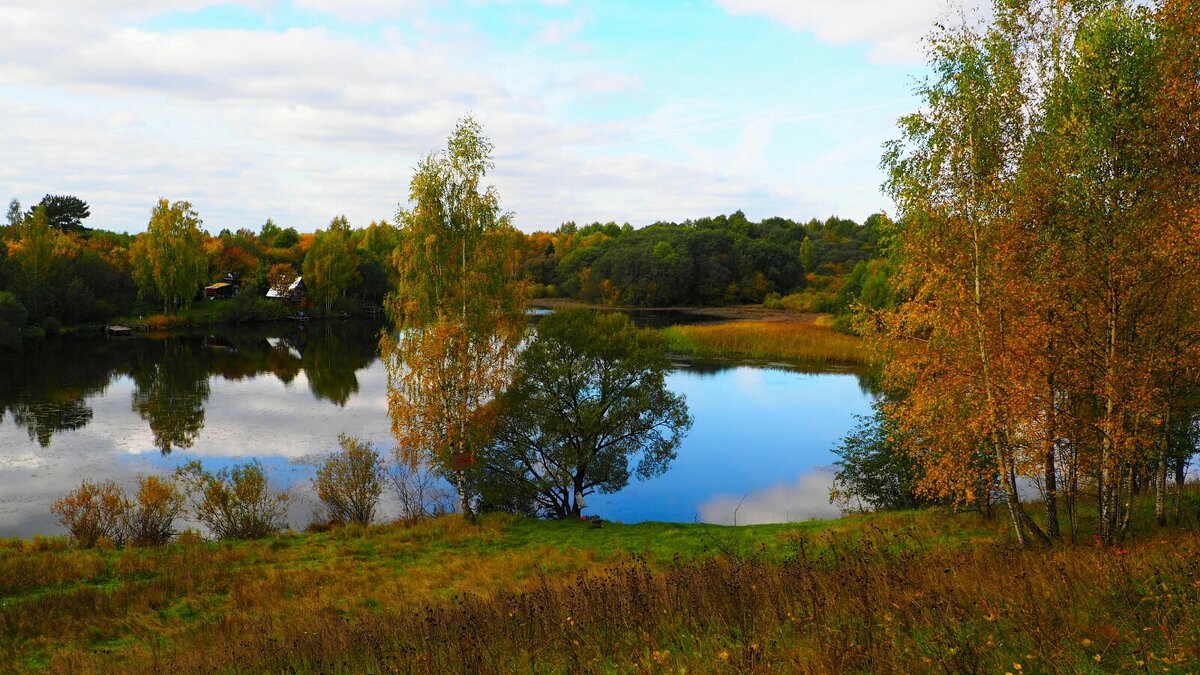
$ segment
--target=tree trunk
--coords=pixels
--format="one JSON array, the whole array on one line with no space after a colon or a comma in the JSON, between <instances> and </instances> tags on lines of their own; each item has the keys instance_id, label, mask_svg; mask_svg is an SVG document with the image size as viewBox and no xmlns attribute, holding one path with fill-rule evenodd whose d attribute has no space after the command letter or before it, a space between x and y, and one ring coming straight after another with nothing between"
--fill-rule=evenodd
<instances>
[{"instance_id":1,"label":"tree trunk","mask_svg":"<svg viewBox=\"0 0 1200 675\"><path fill-rule=\"evenodd\" d=\"M472 523L476 521L476 515L471 505L470 498L467 487L465 473L462 469L455 470L455 478L456 490L458 491L460 499L460 506L465 517Z\"/></svg>"},{"instance_id":2,"label":"tree trunk","mask_svg":"<svg viewBox=\"0 0 1200 675\"><path fill-rule=\"evenodd\" d=\"M1186 459L1180 458L1176 460L1175 471L1174 510L1174 521L1177 526L1180 524L1182 515L1182 494L1186 478Z\"/></svg>"},{"instance_id":3,"label":"tree trunk","mask_svg":"<svg viewBox=\"0 0 1200 675\"><path fill-rule=\"evenodd\" d=\"M1170 440L1171 405L1169 399L1166 408L1166 416L1162 425L1163 432L1159 450L1155 473L1155 521L1159 528L1166 525L1165 501L1167 468L1167 458Z\"/></svg>"},{"instance_id":4,"label":"tree trunk","mask_svg":"<svg viewBox=\"0 0 1200 675\"><path fill-rule=\"evenodd\" d=\"M1046 535L1053 539L1061 538L1057 502L1057 479L1055 461L1055 451L1051 442L1050 448L1046 451L1044 461L1045 461L1044 472L1046 489L1045 504L1047 524Z\"/></svg>"},{"instance_id":5,"label":"tree trunk","mask_svg":"<svg viewBox=\"0 0 1200 675\"><path fill-rule=\"evenodd\" d=\"M1113 471L1116 451L1114 441L1116 433L1115 414L1116 395L1114 382L1116 361L1116 335L1117 331L1115 290L1110 288L1109 293L1107 347L1105 369L1105 406L1103 426L1103 437L1101 441L1101 468L1098 488L1099 496L1099 532L1102 542L1107 545L1113 542L1118 519L1119 493L1121 479L1119 471Z\"/></svg>"},{"instance_id":6,"label":"tree trunk","mask_svg":"<svg viewBox=\"0 0 1200 675\"><path fill-rule=\"evenodd\" d=\"M1132 502L1134 498L1135 484L1135 477L1134 468L1131 463L1127 469L1127 477L1126 481L1128 488L1126 492L1127 500L1123 506L1123 511L1119 533L1119 538L1123 540L1129 529L1131 523L1132 509Z\"/></svg>"},{"instance_id":7,"label":"tree trunk","mask_svg":"<svg viewBox=\"0 0 1200 675\"><path fill-rule=\"evenodd\" d=\"M1045 494L1045 504L1047 528L1046 535L1052 539L1061 538L1057 499L1058 495L1056 457L1056 447L1058 435L1057 422L1057 392L1055 384L1055 340L1051 338L1047 341L1046 354L1047 358L1046 389L1046 424L1043 447ZM1055 313L1051 310L1047 315L1047 322L1053 325Z\"/></svg>"}]
</instances>

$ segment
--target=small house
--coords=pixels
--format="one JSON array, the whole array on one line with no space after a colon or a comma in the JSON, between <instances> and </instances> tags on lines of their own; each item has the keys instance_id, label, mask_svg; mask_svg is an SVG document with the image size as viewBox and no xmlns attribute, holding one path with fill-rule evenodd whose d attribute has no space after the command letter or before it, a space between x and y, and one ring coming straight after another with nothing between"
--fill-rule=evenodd
<instances>
[{"instance_id":1,"label":"small house","mask_svg":"<svg viewBox=\"0 0 1200 675\"><path fill-rule=\"evenodd\" d=\"M237 292L239 288L239 284L223 281L204 287L204 297L207 299L223 299L232 298Z\"/></svg>"}]
</instances>

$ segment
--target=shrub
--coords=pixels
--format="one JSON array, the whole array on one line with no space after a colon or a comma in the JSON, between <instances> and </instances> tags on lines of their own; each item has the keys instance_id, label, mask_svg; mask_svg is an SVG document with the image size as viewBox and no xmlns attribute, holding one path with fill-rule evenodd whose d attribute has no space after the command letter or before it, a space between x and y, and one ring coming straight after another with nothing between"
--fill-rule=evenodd
<instances>
[{"instance_id":1,"label":"shrub","mask_svg":"<svg viewBox=\"0 0 1200 675\"><path fill-rule=\"evenodd\" d=\"M185 485L191 502L193 514L218 539L249 539L260 538L283 530L286 526L286 508L289 498L287 493L274 493L269 490L265 473L257 461L221 470L215 473L206 472L196 460L177 470L177 476Z\"/></svg>"},{"instance_id":2,"label":"shrub","mask_svg":"<svg viewBox=\"0 0 1200 675\"><path fill-rule=\"evenodd\" d=\"M325 508L330 522L337 524L353 523L367 526L372 520L381 494L384 471L382 458L367 442L344 434L339 436L340 451L330 454L319 467L313 484L318 497Z\"/></svg>"},{"instance_id":3,"label":"shrub","mask_svg":"<svg viewBox=\"0 0 1200 675\"><path fill-rule=\"evenodd\" d=\"M436 518L451 512L454 506L454 495L434 473L422 468L413 469L404 464L399 464L389 473L400 507L400 518L407 523L414 523L427 518Z\"/></svg>"},{"instance_id":4,"label":"shrub","mask_svg":"<svg viewBox=\"0 0 1200 675\"><path fill-rule=\"evenodd\" d=\"M129 504L123 515L123 536L130 545L137 546L168 544L175 534L174 521L183 513L185 499L175 479L153 476L145 477L139 476L136 497L136 504Z\"/></svg>"},{"instance_id":5,"label":"shrub","mask_svg":"<svg viewBox=\"0 0 1200 675\"><path fill-rule=\"evenodd\" d=\"M220 316L223 323L238 323L276 320L284 318L287 313L287 309L283 304L265 298L255 286L248 286L238 293L220 309Z\"/></svg>"},{"instance_id":6,"label":"shrub","mask_svg":"<svg viewBox=\"0 0 1200 675\"><path fill-rule=\"evenodd\" d=\"M122 490L115 482L108 480L101 483L94 483L85 479L77 489L52 503L50 509L66 529L75 546L81 548L93 548L105 540L118 544L122 543L122 522L129 505Z\"/></svg>"}]
</instances>

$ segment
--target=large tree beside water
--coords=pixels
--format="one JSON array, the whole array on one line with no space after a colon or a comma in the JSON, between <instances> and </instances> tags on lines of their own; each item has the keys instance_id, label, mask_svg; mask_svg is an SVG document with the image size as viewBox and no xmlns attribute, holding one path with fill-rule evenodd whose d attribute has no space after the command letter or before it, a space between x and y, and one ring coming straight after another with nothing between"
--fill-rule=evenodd
<instances>
[{"instance_id":1,"label":"large tree beside water","mask_svg":"<svg viewBox=\"0 0 1200 675\"><path fill-rule=\"evenodd\" d=\"M381 346L388 372L388 402L399 459L413 466L426 462L454 480L464 514L473 514L466 472L475 462L476 453L490 440L495 416L495 400L511 381L516 351L524 327L523 296L516 281L515 245L521 236L512 227L509 215L502 210L496 188L482 184L492 165L492 145L477 122L469 117L459 121L444 150L427 156L419 164L410 185L411 209L403 209L396 215L405 241L396 256L400 279L397 291L387 297L386 306L400 328L396 335L384 335Z\"/></svg>"},{"instance_id":2,"label":"large tree beside water","mask_svg":"<svg viewBox=\"0 0 1200 675\"><path fill-rule=\"evenodd\" d=\"M1187 458L1171 451L1173 433L1197 418L1193 395L1200 361L1200 222L1196 159L1200 48L1195 21L1196 3L1168 1L1152 7L1130 2L1037 2L996 4L991 23L940 28L929 40L932 75L919 91L926 105L901 123L901 137L887 147L888 188L901 210L891 240L899 307L875 314L881 346L889 351L886 370L897 442L922 463L923 489L929 494L960 501L980 498L999 484L1017 537L1023 542L1078 534L1078 500L1091 493L1099 511L1097 533L1104 542L1116 541L1129 529L1131 494L1151 484L1158 493L1160 522L1165 508L1166 475ZM1019 487L1024 479L1041 487L1046 515L1039 524L1022 504Z\"/></svg>"}]
</instances>

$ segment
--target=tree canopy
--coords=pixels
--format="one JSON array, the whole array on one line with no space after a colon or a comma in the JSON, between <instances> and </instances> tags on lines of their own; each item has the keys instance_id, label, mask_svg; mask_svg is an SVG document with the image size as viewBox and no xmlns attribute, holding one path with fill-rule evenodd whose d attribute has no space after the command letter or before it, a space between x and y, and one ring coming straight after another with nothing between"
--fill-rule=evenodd
<instances>
[{"instance_id":1,"label":"tree canopy","mask_svg":"<svg viewBox=\"0 0 1200 675\"><path fill-rule=\"evenodd\" d=\"M30 217L36 208L44 208L50 226L64 232L81 232L89 229L82 225L82 221L90 216L90 210L88 204L80 198L70 195L53 195L47 194L40 202L29 210Z\"/></svg>"},{"instance_id":2,"label":"tree canopy","mask_svg":"<svg viewBox=\"0 0 1200 675\"><path fill-rule=\"evenodd\" d=\"M1166 475L1175 459L1165 451L1178 416L1195 417L1182 396L1200 360L1200 193L1197 189L1196 64L1200 59L1194 24L1180 24L1177 2L1151 8L1134 2L1064 3L995 3L995 20L983 26L946 26L930 37L932 76L919 90L926 106L901 122L901 137L888 148L889 188L901 211L892 236L893 289L903 302L874 316L888 358L884 378L893 396L886 411L896 425L895 441L922 464L921 488L927 496L964 501L1000 482L1018 540L1057 538L1061 498L1071 536L1079 529L1077 502L1086 489L1098 495L1100 539L1115 542L1129 529L1130 495L1151 476L1158 489L1160 523ZM1041 487L1046 511L1044 532L1025 509L1018 487L1021 477Z\"/></svg>"},{"instance_id":3,"label":"tree canopy","mask_svg":"<svg viewBox=\"0 0 1200 675\"><path fill-rule=\"evenodd\" d=\"M511 228L509 216L501 210L496 190L481 184L492 164L492 145L475 121L467 117L458 123L444 150L422 159L411 182L412 210L402 210L397 217L405 237L402 253L395 258L399 263L399 288L387 298L387 308L403 329L396 338L385 334L381 346L389 376L389 412L400 458L413 466L426 461L455 480L464 513L474 514L464 470L474 463L476 452L490 439L494 400L510 381L513 358L524 327L523 294L515 280L514 245L521 235Z\"/></svg>"},{"instance_id":4,"label":"tree canopy","mask_svg":"<svg viewBox=\"0 0 1200 675\"><path fill-rule=\"evenodd\" d=\"M188 307L208 278L207 258L204 251L204 236L200 228L201 220L188 201L170 202L161 198L152 211L146 234L136 240L131 250L131 255L134 277L142 294L157 296L162 302L165 313L179 306Z\"/></svg>"},{"instance_id":5,"label":"tree canopy","mask_svg":"<svg viewBox=\"0 0 1200 675\"><path fill-rule=\"evenodd\" d=\"M670 369L661 335L650 329L638 329L624 313L600 313L586 309L563 309L540 320L536 335L520 354L517 379L498 401L499 415L494 439L480 451L483 492L536 505L536 510L560 518L580 515L585 496L594 492L611 493L626 487L632 474L644 479L662 474L675 456L675 449L692 424L684 398L667 390L664 377Z\"/></svg>"}]
</instances>

